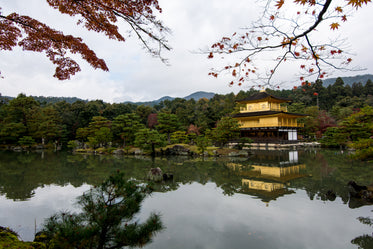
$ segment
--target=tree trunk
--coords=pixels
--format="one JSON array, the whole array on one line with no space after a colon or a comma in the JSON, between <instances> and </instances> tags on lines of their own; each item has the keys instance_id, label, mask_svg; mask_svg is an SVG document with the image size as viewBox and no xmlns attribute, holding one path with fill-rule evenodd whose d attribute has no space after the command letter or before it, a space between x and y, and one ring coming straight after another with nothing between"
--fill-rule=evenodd
<instances>
[{"instance_id":1,"label":"tree trunk","mask_svg":"<svg viewBox=\"0 0 373 249\"><path fill-rule=\"evenodd\" d=\"M104 226L101 231L98 245L97 249L103 249L106 241L107 228L108 227Z\"/></svg>"},{"instance_id":2,"label":"tree trunk","mask_svg":"<svg viewBox=\"0 0 373 249\"><path fill-rule=\"evenodd\" d=\"M156 144L152 143L152 151L151 156L153 156L154 158L155 154L155 145Z\"/></svg>"}]
</instances>

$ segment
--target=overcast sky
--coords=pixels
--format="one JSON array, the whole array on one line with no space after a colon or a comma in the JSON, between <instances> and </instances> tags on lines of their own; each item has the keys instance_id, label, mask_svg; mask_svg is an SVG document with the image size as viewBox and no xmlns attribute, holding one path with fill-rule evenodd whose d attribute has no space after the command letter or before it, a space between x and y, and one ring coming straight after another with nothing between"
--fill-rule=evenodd
<instances>
[{"instance_id":1,"label":"overcast sky","mask_svg":"<svg viewBox=\"0 0 373 249\"><path fill-rule=\"evenodd\" d=\"M255 0L236 0L232 1L222 0L159 0L163 11L159 18L172 30L169 40L173 50L163 55L169 59L170 65L165 65L158 59L152 57L141 49L141 45L134 37L129 39L124 43L109 40L103 35L87 31L75 25L76 21L69 17L62 15L48 6L45 0L0 0L3 14L8 14L15 11L21 14L30 16L47 23L53 28L63 30L65 34L71 33L76 36L81 36L88 45L95 51L98 56L106 61L110 71L106 72L92 69L87 63L78 59L82 70L69 80L65 81L59 81L53 77L54 67L44 54L22 51L18 48L11 52L0 51L0 69L5 79L0 79L0 94L8 96L16 96L20 93L37 96L54 96L77 97L90 100L101 99L107 102L140 101L154 100L164 96L183 97L197 91L205 91L225 94L242 90L249 90L247 86L237 87L229 87L227 78L221 78L215 79L208 75L210 68L216 66L216 61L207 59L208 56L192 52L206 48L224 36L229 35L259 18L260 10ZM360 10L344 24L340 30L341 36L348 38L348 43L352 52L357 55L353 57L355 65L368 69L360 72L336 72L329 77L350 76L361 74L373 74L373 54L372 50L373 34L373 3ZM281 80L286 82L295 69L290 68L281 72ZM329 31L322 35L328 36Z\"/></svg>"}]
</instances>

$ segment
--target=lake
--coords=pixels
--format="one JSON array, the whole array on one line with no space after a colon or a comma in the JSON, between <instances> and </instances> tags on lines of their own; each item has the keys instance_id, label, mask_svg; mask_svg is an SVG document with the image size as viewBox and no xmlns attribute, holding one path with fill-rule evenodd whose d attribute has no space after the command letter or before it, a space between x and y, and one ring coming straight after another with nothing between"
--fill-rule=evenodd
<instances>
[{"instance_id":1,"label":"lake","mask_svg":"<svg viewBox=\"0 0 373 249\"><path fill-rule=\"evenodd\" d=\"M322 150L302 150L300 151L253 151L249 158L199 158L177 157L153 159L118 156L88 155L74 155L66 152L52 153L30 153L0 152L0 226L9 227L18 232L22 240L33 240L35 231L39 229L44 219L59 211L66 210L78 211L78 207L74 206L75 198L94 185L98 184L114 171L119 170L125 173L126 177L146 181L146 176L150 168L159 167L165 172L174 174L173 180L155 184L155 192L143 202L141 213L135 218L140 221L145 218L152 212L160 213L166 229L159 233L145 248L267 248L339 248L372 248L372 226L363 223L359 217L372 217L373 206L358 200L350 198L347 183L351 180L364 185L373 183L373 164L354 161L350 160L343 151Z\"/></svg>"}]
</instances>

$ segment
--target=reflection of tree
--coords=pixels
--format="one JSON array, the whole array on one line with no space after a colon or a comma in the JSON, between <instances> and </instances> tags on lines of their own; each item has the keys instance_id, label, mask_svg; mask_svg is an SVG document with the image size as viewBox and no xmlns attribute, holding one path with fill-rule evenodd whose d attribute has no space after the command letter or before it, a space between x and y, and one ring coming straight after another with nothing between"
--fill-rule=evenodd
<instances>
[{"instance_id":1,"label":"reflection of tree","mask_svg":"<svg viewBox=\"0 0 373 249\"><path fill-rule=\"evenodd\" d=\"M173 182L167 182L156 185L154 190L165 192L163 191L175 190L181 185L196 182L203 184L203 185L209 182L214 182L218 187L222 189L224 194L231 195L240 191L241 185L240 178L231 172L229 170L226 166L226 160L222 159L217 160L215 159L206 160L199 158L191 159L179 157L172 157L165 160L156 161L153 166L158 165L165 172L173 173L174 177Z\"/></svg>"},{"instance_id":2,"label":"reflection of tree","mask_svg":"<svg viewBox=\"0 0 373 249\"><path fill-rule=\"evenodd\" d=\"M21 165L26 165L31 163L31 162L39 157L39 155L35 153L29 153L25 154L21 153L19 154L18 154L16 158L17 158L18 163L23 164Z\"/></svg>"},{"instance_id":3,"label":"reflection of tree","mask_svg":"<svg viewBox=\"0 0 373 249\"><path fill-rule=\"evenodd\" d=\"M239 178L232 175L225 166L224 160L205 160L176 157L166 159L158 158L153 161L147 158L122 157L89 155L74 155L62 153L46 153L43 160L40 155L35 153L21 154L0 151L0 189L0 193L5 194L7 198L17 200L24 200L32 197L33 191L37 188L46 185L55 184L63 186L69 183L76 187L86 183L92 185L96 185L103 181L110 173L118 169L125 174L126 179L132 178L145 181L147 173L151 167L159 167L165 172L172 173L174 177L173 181L169 181L154 185L155 191L164 192L177 189L180 185L195 182L205 184L210 181L215 182L217 186L222 188L225 193L230 194L237 193L240 187L240 182Z\"/></svg>"},{"instance_id":4,"label":"reflection of tree","mask_svg":"<svg viewBox=\"0 0 373 249\"><path fill-rule=\"evenodd\" d=\"M155 191L164 192L175 190L182 185L197 182L203 184L213 182L228 196L242 191L242 177L226 165L233 162L246 166L245 171L250 172L250 167L255 161L270 164L285 160L283 153L270 151L269 153L257 154L248 159L240 158L195 158L181 157L155 158L152 162L151 158L141 158L118 156L90 155L76 155L61 153L45 153L44 159L37 153L22 154L0 151L0 193L5 194L7 198L17 200L24 200L32 197L32 193L35 189L44 185L56 184L63 186L69 183L76 187L86 183L92 185L97 185L105 179L112 172L118 169L125 174L126 179L132 178L146 182L146 176L150 168L159 167L165 172L174 174L173 180L154 185ZM302 173L306 175L312 175L312 177L305 177L290 180L286 188L305 189L310 199L333 200L330 192L334 193L352 208L361 205L350 200L347 185L350 180L367 185L373 181L373 175L369 164L352 161L348 161L336 151L299 151L299 157L306 166Z\"/></svg>"},{"instance_id":5,"label":"reflection of tree","mask_svg":"<svg viewBox=\"0 0 373 249\"><path fill-rule=\"evenodd\" d=\"M364 249L368 249L373 248L373 239L372 235L368 235L367 234L360 236L352 240L351 243L357 245L359 248ZM373 225L373 219L372 219L368 217L359 217L358 220L362 223L370 226L371 228Z\"/></svg>"},{"instance_id":6,"label":"reflection of tree","mask_svg":"<svg viewBox=\"0 0 373 249\"><path fill-rule=\"evenodd\" d=\"M83 179L77 180L79 179L81 167L76 164L74 168L72 165L67 165L60 159L63 158L60 154L48 153L45 154L45 159L42 159L40 154L33 153L25 154L18 154L6 152L0 152L0 171L2 172L0 175L0 192L6 194L7 198L18 200L23 200L32 197L33 190L44 185L54 184L63 185L70 183L76 186L80 186L84 181Z\"/></svg>"},{"instance_id":7,"label":"reflection of tree","mask_svg":"<svg viewBox=\"0 0 373 249\"><path fill-rule=\"evenodd\" d=\"M353 180L363 185L369 185L373 180L373 175L371 171L371 167L369 164L353 160L350 159L339 151L335 150L323 150L316 153L311 151L300 152L300 155L307 166L306 173L313 176L306 178L298 179L292 182L293 187L305 190L312 201L315 198L325 201L331 201L335 199L330 193L332 193L341 198L344 203L349 203L349 208L353 208L364 205L357 200L350 199L349 194L349 190L347 184L349 181Z\"/></svg>"}]
</instances>

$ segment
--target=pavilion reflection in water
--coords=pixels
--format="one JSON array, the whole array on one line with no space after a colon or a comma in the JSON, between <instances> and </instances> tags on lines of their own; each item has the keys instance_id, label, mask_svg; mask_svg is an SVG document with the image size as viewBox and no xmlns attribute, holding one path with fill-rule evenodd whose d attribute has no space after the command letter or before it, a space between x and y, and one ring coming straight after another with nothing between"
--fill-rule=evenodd
<instances>
[{"instance_id":1,"label":"pavilion reflection in water","mask_svg":"<svg viewBox=\"0 0 373 249\"><path fill-rule=\"evenodd\" d=\"M299 162L298 157L298 151L277 152L273 151L261 152L259 151L254 153L256 155L249 161L251 161L249 165L245 165L236 163L230 163L226 165L233 171L243 177L242 180L242 188L241 192L249 195L256 196L268 204L272 200L276 200L277 198L285 195L294 193L295 192L289 189L290 181L307 176L304 172L306 168L306 165Z\"/></svg>"}]
</instances>

